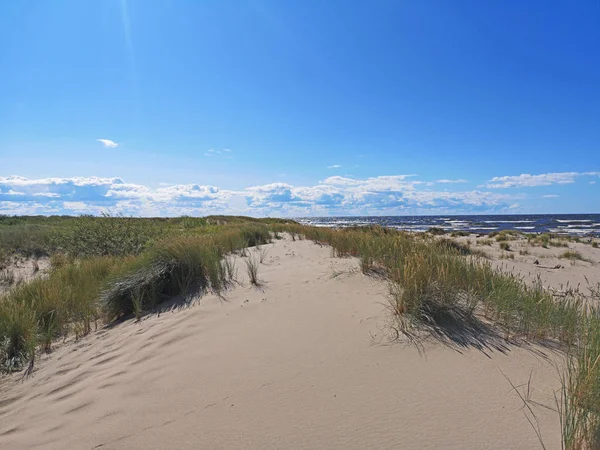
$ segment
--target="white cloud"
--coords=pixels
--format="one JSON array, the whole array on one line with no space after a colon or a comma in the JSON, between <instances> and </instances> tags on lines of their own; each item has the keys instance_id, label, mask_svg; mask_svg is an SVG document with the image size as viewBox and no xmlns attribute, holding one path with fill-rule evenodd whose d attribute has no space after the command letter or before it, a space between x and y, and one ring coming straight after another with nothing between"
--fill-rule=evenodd
<instances>
[{"instance_id":1,"label":"white cloud","mask_svg":"<svg viewBox=\"0 0 600 450\"><path fill-rule=\"evenodd\" d=\"M115 148L119 146L119 144L109 139L97 139L98 142L102 143L105 148Z\"/></svg>"},{"instance_id":2,"label":"white cloud","mask_svg":"<svg viewBox=\"0 0 600 450\"><path fill-rule=\"evenodd\" d=\"M143 216L178 215L233 214L295 216L349 214L381 214L385 215L429 213L433 211L476 212L496 212L505 210L521 196L475 190L455 192L435 190L427 183L414 179L414 175L390 175L360 179L338 176L331 176L313 185L299 186L280 182L248 187L240 190L228 190L214 186L198 184L162 184L155 188L144 185L127 182L120 178L85 177L30 179L16 176L0 178L0 214L10 214L17 210L21 214L54 214L62 212L73 214L98 214L102 211ZM17 197L14 192L22 194Z\"/></svg>"},{"instance_id":3,"label":"white cloud","mask_svg":"<svg viewBox=\"0 0 600 450\"><path fill-rule=\"evenodd\" d=\"M93 186L117 183L125 183L121 178L84 177L60 178L53 177L55 178L30 179L18 176L9 176L7 177L0 177L0 186L4 185L11 186L18 186L22 187L27 186L53 186L63 185L86 186Z\"/></svg>"},{"instance_id":4,"label":"white cloud","mask_svg":"<svg viewBox=\"0 0 600 450\"><path fill-rule=\"evenodd\" d=\"M464 183L468 182L467 180L463 179L452 180L450 179L439 179L441 180L436 180L436 183L443 183L441 184L448 183Z\"/></svg>"},{"instance_id":5,"label":"white cloud","mask_svg":"<svg viewBox=\"0 0 600 450\"><path fill-rule=\"evenodd\" d=\"M542 198L559 198L559 195L553 194L545 194L547 195L542 195Z\"/></svg>"},{"instance_id":6,"label":"white cloud","mask_svg":"<svg viewBox=\"0 0 600 450\"><path fill-rule=\"evenodd\" d=\"M48 192L36 192L32 194L32 196L37 197L58 198L62 197L61 196L60 194Z\"/></svg>"},{"instance_id":7,"label":"white cloud","mask_svg":"<svg viewBox=\"0 0 600 450\"><path fill-rule=\"evenodd\" d=\"M596 184L596 181L590 181L589 184L592 184L590 185L595 184Z\"/></svg>"},{"instance_id":8,"label":"white cloud","mask_svg":"<svg viewBox=\"0 0 600 450\"><path fill-rule=\"evenodd\" d=\"M219 155L223 155L227 158L232 158L232 156L228 155L224 155L232 152L232 150L227 148L221 149L222 150L212 148L212 149L207 150L204 154L204 156L210 157L211 156Z\"/></svg>"},{"instance_id":9,"label":"white cloud","mask_svg":"<svg viewBox=\"0 0 600 450\"><path fill-rule=\"evenodd\" d=\"M493 178L484 186L488 188L505 188L546 186L556 184L567 184L574 183L577 178L583 176L598 176L600 172L586 172L582 173L576 172L563 172L559 173L550 173L534 175L528 174L523 174L516 176L502 176Z\"/></svg>"},{"instance_id":10,"label":"white cloud","mask_svg":"<svg viewBox=\"0 0 600 450\"><path fill-rule=\"evenodd\" d=\"M46 205L34 202L26 202L28 203L12 201L0 201L0 214L11 215L46 215L59 214L63 211L58 207L54 205Z\"/></svg>"},{"instance_id":11,"label":"white cloud","mask_svg":"<svg viewBox=\"0 0 600 450\"><path fill-rule=\"evenodd\" d=\"M71 202L67 201L63 202L63 206L65 209L73 211L79 213L88 213L93 211L94 209L84 202L79 201L75 202Z\"/></svg>"},{"instance_id":12,"label":"white cloud","mask_svg":"<svg viewBox=\"0 0 600 450\"><path fill-rule=\"evenodd\" d=\"M545 173L537 175L533 175L526 173L519 175L499 177L492 178L485 186L486 188L498 189L518 187L526 187L549 186L553 184L567 184L574 183L577 178L583 176L600 176L600 172L556 172L554 173Z\"/></svg>"},{"instance_id":13,"label":"white cloud","mask_svg":"<svg viewBox=\"0 0 600 450\"><path fill-rule=\"evenodd\" d=\"M328 169L334 169L341 168L342 166L338 164L334 164L334 165L327 166Z\"/></svg>"}]
</instances>

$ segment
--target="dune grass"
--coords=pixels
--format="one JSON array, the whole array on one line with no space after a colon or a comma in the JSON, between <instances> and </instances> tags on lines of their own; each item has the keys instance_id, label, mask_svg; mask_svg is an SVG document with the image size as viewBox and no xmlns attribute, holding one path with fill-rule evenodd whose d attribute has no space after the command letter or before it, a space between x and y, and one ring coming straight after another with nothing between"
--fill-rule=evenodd
<instances>
[{"instance_id":1,"label":"dune grass","mask_svg":"<svg viewBox=\"0 0 600 450\"><path fill-rule=\"evenodd\" d=\"M540 246L545 248L554 247L569 247L569 243L575 243L580 242L580 239L576 237L565 235L561 235L553 233L542 233L540 234L528 234L527 237L528 243L533 246Z\"/></svg>"},{"instance_id":2,"label":"dune grass","mask_svg":"<svg viewBox=\"0 0 600 450\"><path fill-rule=\"evenodd\" d=\"M563 258L573 260L587 261L579 251L573 250L569 250L564 252L559 255L559 258Z\"/></svg>"},{"instance_id":3,"label":"dune grass","mask_svg":"<svg viewBox=\"0 0 600 450\"><path fill-rule=\"evenodd\" d=\"M503 231L499 231L493 232L489 234L489 238L493 238L495 237L496 242L510 241L515 240L522 236L522 235L523 234L518 231L514 230L501 230Z\"/></svg>"},{"instance_id":4,"label":"dune grass","mask_svg":"<svg viewBox=\"0 0 600 450\"><path fill-rule=\"evenodd\" d=\"M259 265L260 263L256 258L250 255L245 261L247 272L251 285L258 287L262 286L262 282L258 276Z\"/></svg>"},{"instance_id":5,"label":"dune grass","mask_svg":"<svg viewBox=\"0 0 600 450\"><path fill-rule=\"evenodd\" d=\"M97 306L97 300L103 283L111 273L123 263L109 256L83 261L76 264L63 267L53 272L46 278L38 278L28 283L20 284L0 300L0 340L2 347L0 354L0 366L6 370L13 370L26 360L33 357L33 350L38 344L42 351L50 351L53 340L72 332L77 336L87 334L92 328L93 323L100 319L100 312Z\"/></svg>"},{"instance_id":6,"label":"dune grass","mask_svg":"<svg viewBox=\"0 0 600 450\"><path fill-rule=\"evenodd\" d=\"M53 228L45 225L27 224L17 226L0 226L0 263L12 255L17 255L27 257L39 257L47 254L51 251L54 232Z\"/></svg>"},{"instance_id":7,"label":"dune grass","mask_svg":"<svg viewBox=\"0 0 600 450\"><path fill-rule=\"evenodd\" d=\"M563 390L560 402L563 447L567 450L588 450L600 448L600 314L597 306L600 302L600 287L591 291L591 296L585 297L576 290L557 297L542 286L541 281L529 283L513 273L499 270L464 246L460 247L429 235L415 235L372 227L361 230L338 230L309 228L296 226L279 227L281 232L286 230L302 234L318 243L331 245L333 254L340 257L354 256L359 258L362 271L366 273L376 272L389 280L390 308L397 319L401 331L410 333L411 329L424 326L443 326L450 318L454 324L467 322L480 315L501 330L506 339L522 338L541 343L551 341L560 343L565 352L566 362L562 378ZM501 236L500 243L508 243Z\"/></svg>"},{"instance_id":8,"label":"dune grass","mask_svg":"<svg viewBox=\"0 0 600 450\"><path fill-rule=\"evenodd\" d=\"M375 271L401 287L394 299L394 311L412 316L418 322L422 319L430 320L440 313L466 306L466 311L472 312L476 309L503 329L508 335L540 338L559 338L571 343L577 333L572 319L581 306L572 299L556 299L539 284L529 284L516 275L493 268L491 264L468 246L449 240L374 227L357 230L336 230L306 227L303 231L293 226L294 231L323 244L331 244L334 255L339 257L354 256L359 258L361 269L366 273Z\"/></svg>"},{"instance_id":9,"label":"dune grass","mask_svg":"<svg viewBox=\"0 0 600 450\"><path fill-rule=\"evenodd\" d=\"M72 248L73 253L55 253L52 257L52 270L48 275L17 286L0 298L0 370L9 371L17 370L35 357L36 350L49 352L55 340L73 333L77 337L86 335L99 323L104 323L130 315L138 317L170 296L183 295L191 291L220 293L232 284L236 274L234 264L223 256L244 247L270 242L270 232L265 224L251 222L244 225L207 225L201 234L194 229L185 233L175 232L153 232L135 237L138 230L148 225L131 225L122 218L101 218L101 225L93 225L85 232L89 235ZM101 240L114 231L125 229L126 236L107 242ZM79 224L64 233L71 233L84 225L91 218L83 218ZM117 251L119 239L126 240L125 251ZM68 222L68 227L73 227L73 222Z\"/></svg>"},{"instance_id":10,"label":"dune grass","mask_svg":"<svg viewBox=\"0 0 600 450\"><path fill-rule=\"evenodd\" d=\"M560 413L564 447L568 450L593 450L599 448L600 444L600 310L597 305L585 318L581 335L581 342L571 350L568 356L565 371L562 377L562 389L560 407ZM599 295L596 300L600 300Z\"/></svg>"},{"instance_id":11,"label":"dune grass","mask_svg":"<svg viewBox=\"0 0 600 450\"><path fill-rule=\"evenodd\" d=\"M552 341L561 343L567 351L561 400L561 418L564 447L568 450L599 448L600 439L600 312L579 294L571 293L556 297L539 283L528 283L517 275L496 269L475 248L431 233L409 233L376 226L337 230L304 226L272 219L266 224L255 219L215 217L201 219L183 218L164 220L148 219L150 224L122 218L64 219L54 236L61 236L46 248L51 250L53 271L47 276L16 287L0 299L0 368L7 371L17 370L35 357L36 351L51 351L53 340L72 334L79 336L89 333L96 324L130 316L139 318L166 298L195 291L220 293L235 281L236 270L229 253L266 243L285 232L296 238L304 237L330 247L334 257L358 257L362 272L384 277L388 280L390 307L400 329L408 333L422 326L442 326L450 318L459 323L481 317L494 324L507 339L527 339L539 342ZM252 284L259 285L260 249L244 261ZM550 245L553 241L566 242L555 237L542 235L530 240L531 245ZM512 233L500 233L495 236L502 246L515 237ZM4 251L21 251L22 245L4 245ZM600 303L600 294L594 290L595 301ZM51 226L43 221L36 225Z\"/></svg>"},{"instance_id":12,"label":"dune grass","mask_svg":"<svg viewBox=\"0 0 600 450\"><path fill-rule=\"evenodd\" d=\"M434 235L443 235L447 233L443 228L437 227L430 227L427 231L427 233Z\"/></svg>"},{"instance_id":13,"label":"dune grass","mask_svg":"<svg viewBox=\"0 0 600 450\"><path fill-rule=\"evenodd\" d=\"M214 233L200 236L185 235L166 238L157 242L151 249L129 264L116 276L111 278L101 296L102 307L111 320L141 310L154 308L165 297L185 294L192 290L199 292L211 291L218 294L230 286L234 279L234 271L230 263L222 260L227 254L248 246L256 246L270 241L269 230L263 225L248 225L231 229L223 229L221 233Z\"/></svg>"}]
</instances>

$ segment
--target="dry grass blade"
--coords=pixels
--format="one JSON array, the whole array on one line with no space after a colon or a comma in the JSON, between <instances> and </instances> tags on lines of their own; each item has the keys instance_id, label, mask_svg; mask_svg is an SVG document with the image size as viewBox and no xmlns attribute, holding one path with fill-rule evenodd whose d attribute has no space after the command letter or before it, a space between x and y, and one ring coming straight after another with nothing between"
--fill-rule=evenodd
<instances>
[{"instance_id":1,"label":"dry grass blade","mask_svg":"<svg viewBox=\"0 0 600 450\"><path fill-rule=\"evenodd\" d=\"M264 264L264 262L268 254L268 250L265 246L261 247L256 246L256 252L258 253L259 257L259 262L260 264Z\"/></svg>"},{"instance_id":2,"label":"dry grass blade","mask_svg":"<svg viewBox=\"0 0 600 450\"><path fill-rule=\"evenodd\" d=\"M259 262L250 255L245 261L247 272L249 279L250 283L254 286L259 287L262 285L262 280L258 276Z\"/></svg>"}]
</instances>

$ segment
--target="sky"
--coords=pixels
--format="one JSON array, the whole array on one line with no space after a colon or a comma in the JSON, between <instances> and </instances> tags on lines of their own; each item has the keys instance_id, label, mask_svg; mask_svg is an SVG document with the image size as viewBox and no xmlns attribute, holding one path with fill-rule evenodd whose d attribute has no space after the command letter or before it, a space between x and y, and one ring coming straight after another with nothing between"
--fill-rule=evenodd
<instances>
[{"instance_id":1,"label":"sky","mask_svg":"<svg viewBox=\"0 0 600 450\"><path fill-rule=\"evenodd\" d=\"M0 3L0 214L118 214L140 216L235 214L288 217L350 215L600 213L600 2L457 0L398 1L170 0L55 0L7 0Z\"/></svg>"}]
</instances>

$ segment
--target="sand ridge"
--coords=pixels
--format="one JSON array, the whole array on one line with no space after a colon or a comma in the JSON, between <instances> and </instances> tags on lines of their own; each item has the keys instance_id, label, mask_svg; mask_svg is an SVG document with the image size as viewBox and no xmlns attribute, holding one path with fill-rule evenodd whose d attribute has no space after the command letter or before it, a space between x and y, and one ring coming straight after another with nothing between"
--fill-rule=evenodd
<instances>
[{"instance_id":1,"label":"sand ridge","mask_svg":"<svg viewBox=\"0 0 600 450\"><path fill-rule=\"evenodd\" d=\"M39 363L33 377L23 381L11 376L0 388L0 448L91 449L179 448L186 449L443 448L538 449L541 444L521 411L522 405L504 375L517 385L533 380L532 399L552 407L559 380L554 364L558 356L545 349L505 344L450 346L428 341L423 348L388 341L385 282L359 273L357 260L332 258L330 249L310 242L285 239L266 246L268 254L258 273L265 283L261 290L249 286L240 257L236 257L241 285L228 292L224 299L208 294L189 307L147 316L139 324L130 320L63 346ZM557 413L545 408L535 410L547 449L560 447L560 427Z\"/></svg>"}]
</instances>

